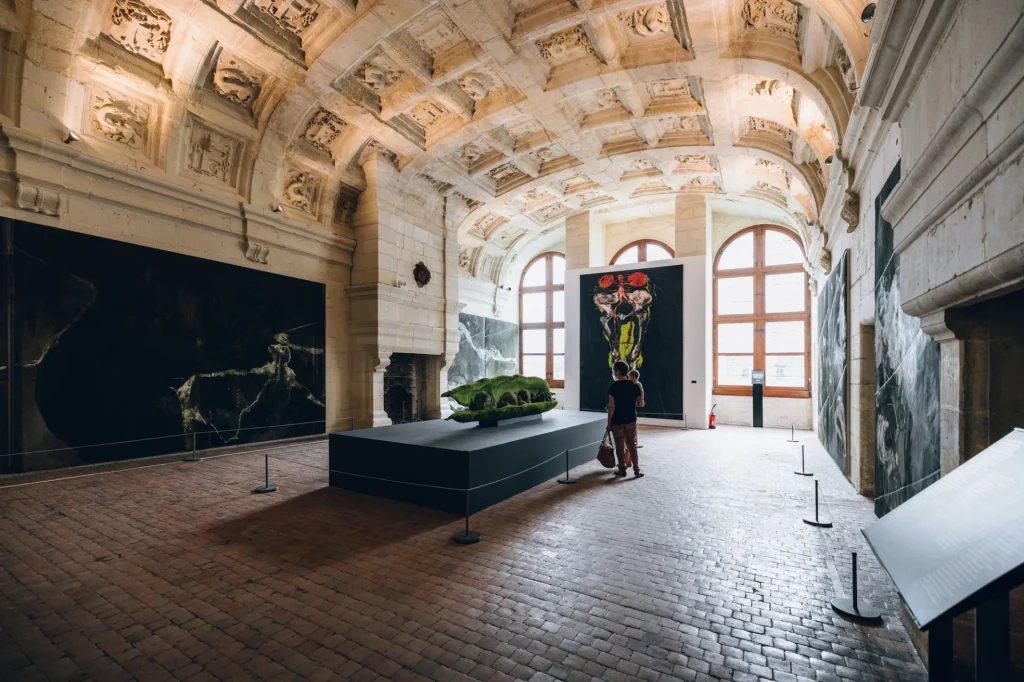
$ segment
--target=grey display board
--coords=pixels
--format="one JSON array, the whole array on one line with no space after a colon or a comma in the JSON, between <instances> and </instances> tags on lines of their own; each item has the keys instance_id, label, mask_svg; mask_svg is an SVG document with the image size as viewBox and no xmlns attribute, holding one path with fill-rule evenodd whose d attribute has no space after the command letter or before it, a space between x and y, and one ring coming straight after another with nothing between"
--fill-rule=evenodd
<instances>
[{"instance_id":1,"label":"grey display board","mask_svg":"<svg viewBox=\"0 0 1024 682\"><path fill-rule=\"evenodd\" d=\"M1010 589L1024 577L1024 430L1016 429L863 531L870 545L897 587L917 625L924 630L942 616L950 616L972 607L991 593Z\"/></svg>"}]
</instances>

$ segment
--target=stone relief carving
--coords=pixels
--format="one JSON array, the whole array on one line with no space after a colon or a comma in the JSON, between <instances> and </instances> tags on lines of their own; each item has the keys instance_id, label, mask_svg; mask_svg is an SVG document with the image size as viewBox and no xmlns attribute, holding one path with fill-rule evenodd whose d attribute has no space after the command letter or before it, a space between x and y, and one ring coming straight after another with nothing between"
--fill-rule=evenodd
<instances>
[{"instance_id":1,"label":"stone relief carving","mask_svg":"<svg viewBox=\"0 0 1024 682\"><path fill-rule=\"evenodd\" d=\"M361 190L357 187L352 186L345 183L341 183L339 189L335 206L335 221L348 226L351 222L351 218L357 208L358 200Z\"/></svg>"},{"instance_id":2,"label":"stone relief carving","mask_svg":"<svg viewBox=\"0 0 1024 682\"><path fill-rule=\"evenodd\" d=\"M303 136L306 140L319 149L328 153L332 153L332 147L341 133L345 125L344 121L336 115L324 109L320 109L311 119Z\"/></svg>"},{"instance_id":3,"label":"stone relief carving","mask_svg":"<svg viewBox=\"0 0 1024 682\"><path fill-rule=\"evenodd\" d=\"M520 175L521 171L517 167L510 163L505 163L488 172L488 176L497 184L499 185Z\"/></svg>"},{"instance_id":4,"label":"stone relief carving","mask_svg":"<svg viewBox=\"0 0 1024 682\"><path fill-rule=\"evenodd\" d=\"M312 25L318 16L320 4L317 0L254 0L254 6L271 17L279 26L299 36Z\"/></svg>"},{"instance_id":5,"label":"stone relief carving","mask_svg":"<svg viewBox=\"0 0 1024 682\"><path fill-rule=\"evenodd\" d=\"M702 175L700 176L696 176L689 179L682 185L683 187L704 188L708 188L717 187L717 183L714 177L706 175Z\"/></svg>"},{"instance_id":6,"label":"stone relief carving","mask_svg":"<svg viewBox=\"0 0 1024 682\"><path fill-rule=\"evenodd\" d=\"M673 79L671 80L660 80L649 83L649 90L652 98L673 97L693 98L688 81L684 79Z\"/></svg>"},{"instance_id":7,"label":"stone relief carving","mask_svg":"<svg viewBox=\"0 0 1024 682\"><path fill-rule=\"evenodd\" d=\"M216 92L223 97L237 104L251 106L258 97L265 79L265 74L249 63L222 52L218 59L213 76L213 82Z\"/></svg>"},{"instance_id":8,"label":"stone relief carving","mask_svg":"<svg viewBox=\"0 0 1024 682\"><path fill-rule=\"evenodd\" d=\"M430 12L424 19L417 22L410 28L410 32L423 49L435 57L462 42L464 38L454 24L440 11Z\"/></svg>"},{"instance_id":9,"label":"stone relief carving","mask_svg":"<svg viewBox=\"0 0 1024 682\"><path fill-rule=\"evenodd\" d=\"M674 117L665 121L665 128L670 131L688 132L701 131L699 118L695 116L683 116L681 117Z\"/></svg>"},{"instance_id":10,"label":"stone relief carving","mask_svg":"<svg viewBox=\"0 0 1024 682\"><path fill-rule=\"evenodd\" d=\"M710 166L710 158L705 154L692 154L688 155L676 156L677 161L680 165L695 166Z\"/></svg>"},{"instance_id":11,"label":"stone relief carving","mask_svg":"<svg viewBox=\"0 0 1024 682\"><path fill-rule=\"evenodd\" d=\"M446 183L426 174L421 174L418 176L426 181L441 195L446 195L453 187L451 183Z\"/></svg>"},{"instance_id":12,"label":"stone relief carving","mask_svg":"<svg viewBox=\"0 0 1024 682\"><path fill-rule=\"evenodd\" d=\"M766 31L773 34L796 38L798 19L796 7L788 0L746 0L743 7L742 16L746 28Z\"/></svg>"},{"instance_id":13,"label":"stone relief carving","mask_svg":"<svg viewBox=\"0 0 1024 682\"><path fill-rule=\"evenodd\" d=\"M267 264L270 250L268 245L247 239L245 243L244 255L248 260L262 264Z\"/></svg>"},{"instance_id":14,"label":"stone relief carving","mask_svg":"<svg viewBox=\"0 0 1024 682\"><path fill-rule=\"evenodd\" d=\"M825 275L829 275L831 272L833 267L831 250L823 247L820 258L820 263Z\"/></svg>"},{"instance_id":15,"label":"stone relief carving","mask_svg":"<svg viewBox=\"0 0 1024 682\"><path fill-rule=\"evenodd\" d=\"M628 12L620 13L619 17L622 22L637 35L643 37L650 37L668 33L671 29L671 21L666 8L662 5L655 5Z\"/></svg>"},{"instance_id":16,"label":"stone relief carving","mask_svg":"<svg viewBox=\"0 0 1024 682\"><path fill-rule=\"evenodd\" d=\"M468 250L462 249L459 254L458 261L458 265L460 269L469 272L471 268L472 261L471 256Z\"/></svg>"},{"instance_id":17,"label":"stone relief carving","mask_svg":"<svg viewBox=\"0 0 1024 682\"><path fill-rule=\"evenodd\" d=\"M786 103L792 100L794 91L790 85L781 81L774 79L767 79L759 82L751 88L750 95L761 97L773 98Z\"/></svg>"},{"instance_id":18,"label":"stone relief carving","mask_svg":"<svg viewBox=\"0 0 1024 682\"><path fill-rule=\"evenodd\" d=\"M618 106L619 102L618 98L614 90L609 88L598 92L595 96L595 105L598 110L603 110Z\"/></svg>"},{"instance_id":19,"label":"stone relief carving","mask_svg":"<svg viewBox=\"0 0 1024 682\"><path fill-rule=\"evenodd\" d=\"M461 154L462 158L469 164L473 164L480 160L484 156L485 152L483 148L473 144L468 144L462 149Z\"/></svg>"},{"instance_id":20,"label":"stone relief carving","mask_svg":"<svg viewBox=\"0 0 1024 682\"><path fill-rule=\"evenodd\" d=\"M18 208L45 215L56 217L61 216L61 195L54 190L33 185L20 181L17 188L16 204Z\"/></svg>"},{"instance_id":21,"label":"stone relief carving","mask_svg":"<svg viewBox=\"0 0 1024 682\"><path fill-rule=\"evenodd\" d=\"M841 218L848 224L847 232L854 232L859 225L860 219L860 199L857 193L847 189L845 192L844 202L840 211Z\"/></svg>"},{"instance_id":22,"label":"stone relief carving","mask_svg":"<svg viewBox=\"0 0 1024 682\"><path fill-rule=\"evenodd\" d=\"M541 164L557 159L561 156L558 149L549 146L532 152L530 155L534 160Z\"/></svg>"},{"instance_id":23,"label":"stone relief carving","mask_svg":"<svg viewBox=\"0 0 1024 682\"><path fill-rule=\"evenodd\" d=\"M286 176L283 189L282 199L286 204L310 213L314 214L320 190L320 177L310 172L297 169L290 169Z\"/></svg>"},{"instance_id":24,"label":"stone relief carving","mask_svg":"<svg viewBox=\"0 0 1024 682\"><path fill-rule=\"evenodd\" d=\"M856 81L856 73L849 56L844 46L840 44L837 47L835 59L836 66L839 70L843 79L845 85L850 92L854 92L857 88Z\"/></svg>"},{"instance_id":25,"label":"stone relief carving","mask_svg":"<svg viewBox=\"0 0 1024 682\"><path fill-rule=\"evenodd\" d=\"M94 93L92 105L92 127L95 132L107 138L136 150L141 150L145 145L147 134L147 127L151 109L147 104L132 100L120 94L105 90L99 90Z\"/></svg>"},{"instance_id":26,"label":"stone relief carving","mask_svg":"<svg viewBox=\"0 0 1024 682\"><path fill-rule=\"evenodd\" d=\"M595 51L581 26L576 26L554 34L539 42L540 51L542 56L554 65L558 65L584 57L596 55Z\"/></svg>"},{"instance_id":27,"label":"stone relief carving","mask_svg":"<svg viewBox=\"0 0 1024 682\"><path fill-rule=\"evenodd\" d=\"M567 207L563 204L557 202L541 208L535 211L534 215L538 217L543 222L547 222L563 215L568 211Z\"/></svg>"},{"instance_id":28,"label":"stone relief carving","mask_svg":"<svg viewBox=\"0 0 1024 682\"><path fill-rule=\"evenodd\" d=\"M472 72L459 79L459 85L468 96L475 101L480 101L486 98L493 86L493 82L487 75L477 72Z\"/></svg>"},{"instance_id":29,"label":"stone relief carving","mask_svg":"<svg viewBox=\"0 0 1024 682\"><path fill-rule=\"evenodd\" d=\"M755 163L755 169L763 171L779 177L788 182L789 178L789 173L783 166L765 159L758 159Z\"/></svg>"},{"instance_id":30,"label":"stone relief carving","mask_svg":"<svg viewBox=\"0 0 1024 682\"><path fill-rule=\"evenodd\" d=\"M393 69L386 65L369 62L360 67L356 72L358 80L370 89L377 93L381 92L394 83L402 76L401 71Z\"/></svg>"},{"instance_id":31,"label":"stone relief carving","mask_svg":"<svg viewBox=\"0 0 1024 682\"><path fill-rule=\"evenodd\" d=\"M424 128L428 128L435 124L445 115L449 113L447 109L439 103L432 101L427 101L419 104L409 111L409 115L415 122Z\"/></svg>"},{"instance_id":32,"label":"stone relief carving","mask_svg":"<svg viewBox=\"0 0 1024 682\"><path fill-rule=\"evenodd\" d=\"M193 171L230 183L235 170L236 152L239 146L239 142L229 137L222 135L196 123L192 128L187 167Z\"/></svg>"},{"instance_id":33,"label":"stone relief carving","mask_svg":"<svg viewBox=\"0 0 1024 682\"><path fill-rule=\"evenodd\" d=\"M155 62L161 62L170 42L172 19L168 14L139 0L115 0L111 16L111 26L107 35L126 50Z\"/></svg>"},{"instance_id":34,"label":"stone relief carving","mask_svg":"<svg viewBox=\"0 0 1024 682\"><path fill-rule=\"evenodd\" d=\"M362 151L360 156L364 158L367 153L376 153L383 157L387 162L394 166L398 167L398 156L392 151L375 139L372 139L367 142Z\"/></svg>"},{"instance_id":35,"label":"stone relief carving","mask_svg":"<svg viewBox=\"0 0 1024 682\"><path fill-rule=\"evenodd\" d=\"M654 168L653 164L645 158L639 158L634 160L632 164L632 169L640 171L649 170Z\"/></svg>"},{"instance_id":36,"label":"stone relief carving","mask_svg":"<svg viewBox=\"0 0 1024 682\"><path fill-rule=\"evenodd\" d=\"M748 123L750 131L757 131L764 132L788 139L790 130L782 125L774 121L758 117L749 117Z\"/></svg>"}]
</instances>

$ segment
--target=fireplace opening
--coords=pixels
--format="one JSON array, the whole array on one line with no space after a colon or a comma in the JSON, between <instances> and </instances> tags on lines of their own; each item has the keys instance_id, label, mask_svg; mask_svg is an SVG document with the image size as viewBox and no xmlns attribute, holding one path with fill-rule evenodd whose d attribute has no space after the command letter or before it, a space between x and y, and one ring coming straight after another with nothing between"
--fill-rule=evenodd
<instances>
[{"instance_id":1,"label":"fireplace opening","mask_svg":"<svg viewBox=\"0 0 1024 682\"><path fill-rule=\"evenodd\" d=\"M391 356L389 365L384 371L384 410L394 424L422 421L423 415L421 407L424 403L422 393L425 386L424 382L426 362L426 356L411 354L395 353Z\"/></svg>"}]
</instances>

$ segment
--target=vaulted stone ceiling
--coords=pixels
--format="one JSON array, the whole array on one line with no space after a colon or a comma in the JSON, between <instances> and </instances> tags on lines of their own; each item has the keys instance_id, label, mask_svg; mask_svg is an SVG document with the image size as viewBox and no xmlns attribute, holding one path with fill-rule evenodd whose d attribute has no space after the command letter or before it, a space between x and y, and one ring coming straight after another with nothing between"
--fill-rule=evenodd
<instances>
[{"instance_id":1,"label":"vaulted stone ceiling","mask_svg":"<svg viewBox=\"0 0 1024 682\"><path fill-rule=\"evenodd\" d=\"M7 0L15 10L6 23L21 22L36 47L29 60L68 76L67 129L77 131L94 152L154 173L180 176L249 202L279 206L291 217L330 226L343 222L365 184L360 162L369 150L381 151L399 170L403 184L426 182L443 195L461 198L471 208L459 229L463 268L475 275L484 252L493 263L528 239L556 228L574 211L628 208L690 192L781 209L799 232L816 220L828 186L828 159L844 136L869 44L859 20L863 0L644 0L397 0L93 0L58 4Z\"/></svg>"}]
</instances>

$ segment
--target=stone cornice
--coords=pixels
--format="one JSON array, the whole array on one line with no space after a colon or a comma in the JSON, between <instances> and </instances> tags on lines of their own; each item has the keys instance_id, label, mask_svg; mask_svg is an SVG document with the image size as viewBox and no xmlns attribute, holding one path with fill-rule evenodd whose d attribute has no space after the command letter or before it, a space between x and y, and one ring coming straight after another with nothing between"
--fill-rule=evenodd
<instances>
[{"instance_id":1,"label":"stone cornice","mask_svg":"<svg viewBox=\"0 0 1024 682\"><path fill-rule=\"evenodd\" d=\"M351 265L355 242L351 237L329 233L321 224L306 224L228 197L213 195L176 184L121 165L113 164L84 154L68 145L54 143L14 128L5 128L4 132L15 155L13 176L17 183L15 207L37 214L26 219L57 225L67 222L63 215L69 194L92 202L115 205L124 210L154 216L199 228L217 231L248 240L252 239L336 264ZM39 202L45 193L47 201L41 208Z\"/></svg>"}]
</instances>

